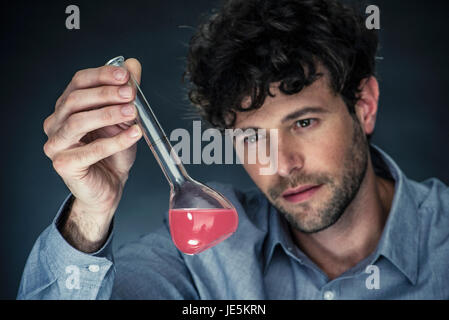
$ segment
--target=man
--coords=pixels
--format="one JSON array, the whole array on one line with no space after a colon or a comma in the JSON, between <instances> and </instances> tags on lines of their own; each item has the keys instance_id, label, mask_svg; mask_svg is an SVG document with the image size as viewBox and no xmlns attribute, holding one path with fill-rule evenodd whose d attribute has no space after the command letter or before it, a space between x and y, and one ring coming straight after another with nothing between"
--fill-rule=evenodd
<instances>
[{"instance_id":1,"label":"man","mask_svg":"<svg viewBox=\"0 0 449 320\"><path fill-rule=\"evenodd\" d=\"M27 262L18 294L19 299L106 299L110 298L183 299L449 299L449 281L445 274L449 266L449 188L435 178L419 183L409 180L386 153L368 142L375 126L379 93L375 72L376 33L365 28L361 15L333 0L230 0L202 26L191 40L186 75L191 83L190 98L205 119L218 128L251 128L276 129L278 133L278 169L275 175L259 175L260 163L243 165L259 189L245 194L231 186L211 184L234 204L239 214L239 228L233 236L216 246L198 255L188 256L179 252L171 241L167 222L156 232L144 237L113 254L111 250L112 220L135 157L136 141L142 136L139 128L131 125L137 114L131 103L135 94L126 84L131 74L110 66L79 71L56 103L55 112L45 120L44 129L49 138L43 149L71 192L52 223L38 239ZM126 67L140 80L140 64L131 58ZM241 137L248 148L256 140L271 138L255 135Z\"/></svg>"}]
</instances>

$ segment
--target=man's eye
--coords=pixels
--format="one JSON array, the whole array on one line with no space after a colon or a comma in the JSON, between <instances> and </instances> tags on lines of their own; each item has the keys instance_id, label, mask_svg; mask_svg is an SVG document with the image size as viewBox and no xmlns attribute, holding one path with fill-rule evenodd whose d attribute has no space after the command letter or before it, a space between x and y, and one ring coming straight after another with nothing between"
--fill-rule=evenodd
<instances>
[{"instance_id":1,"label":"man's eye","mask_svg":"<svg viewBox=\"0 0 449 320\"><path fill-rule=\"evenodd\" d=\"M310 126L314 120L315 119L302 119L304 120L299 120L295 122L295 126L298 128L304 128Z\"/></svg>"},{"instance_id":2,"label":"man's eye","mask_svg":"<svg viewBox=\"0 0 449 320\"><path fill-rule=\"evenodd\" d=\"M251 144L256 143L258 139L257 135L251 135L253 136L248 136L244 138L244 142Z\"/></svg>"}]
</instances>

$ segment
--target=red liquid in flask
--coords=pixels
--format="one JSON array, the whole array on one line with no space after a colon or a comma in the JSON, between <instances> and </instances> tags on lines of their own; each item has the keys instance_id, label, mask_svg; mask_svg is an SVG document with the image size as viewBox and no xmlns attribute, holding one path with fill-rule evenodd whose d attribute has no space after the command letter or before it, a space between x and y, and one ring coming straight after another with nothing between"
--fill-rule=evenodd
<instances>
[{"instance_id":1,"label":"red liquid in flask","mask_svg":"<svg viewBox=\"0 0 449 320\"><path fill-rule=\"evenodd\" d=\"M171 209L169 213L170 232L174 243L179 250L187 254L197 254L213 246L226 239L236 231L238 224L238 217L235 209Z\"/></svg>"}]
</instances>

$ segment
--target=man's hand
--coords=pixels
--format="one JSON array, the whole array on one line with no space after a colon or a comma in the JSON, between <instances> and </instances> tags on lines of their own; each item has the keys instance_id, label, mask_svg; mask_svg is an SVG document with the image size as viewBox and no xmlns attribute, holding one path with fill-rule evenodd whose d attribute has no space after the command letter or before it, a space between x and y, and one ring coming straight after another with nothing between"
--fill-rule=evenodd
<instances>
[{"instance_id":1,"label":"man's hand","mask_svg":"<svg viewBox=\"0 0 449 320\"><path fill-rule=\"evenodd\" d=\"M127 69L113 66L106 66L78 71L61 96L56 102L55 110L44 122L44 130L49 139L44 146L44 152L52 160L53 166L75 197L71 210L62 229L62 235L76 248L85 252L93 252L99 249L106 239L110 224L120 200L125 183L136 156L136 143L142 136L141 130L134 121L138 113L132 103L136 93L134 88L128 84L131 72L136 80L140 82L141 68L140 63L134 59L129 59L125 63Z\"/></svg>"}]
</instances>

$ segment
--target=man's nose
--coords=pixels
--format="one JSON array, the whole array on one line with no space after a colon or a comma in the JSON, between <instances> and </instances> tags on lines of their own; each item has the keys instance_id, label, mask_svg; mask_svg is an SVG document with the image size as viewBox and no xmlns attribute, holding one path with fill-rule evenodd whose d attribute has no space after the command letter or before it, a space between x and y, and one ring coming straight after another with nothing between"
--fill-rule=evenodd
<instances>
[{"instance_id":1,"label":"man's nose","mask_svg":"<svg viewBox=\"0 0 449 320\"><path fill-rule=\"evenodd\" d=\"M278 142L278 173L280 176L285 177L292 175L296 170L301 170L304 165L304 157L299 144L287 138L280 138Z\"/></svg>"}]
</instances>

